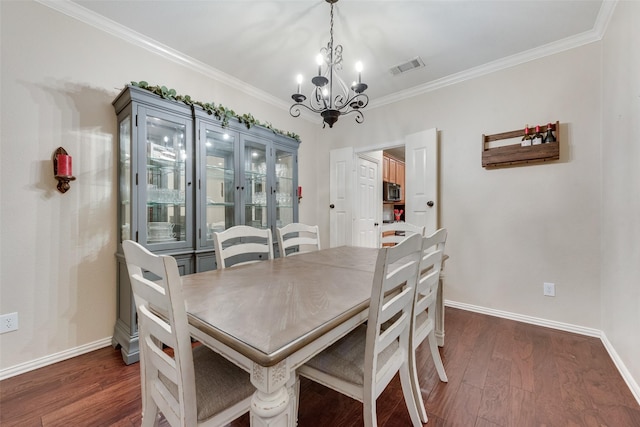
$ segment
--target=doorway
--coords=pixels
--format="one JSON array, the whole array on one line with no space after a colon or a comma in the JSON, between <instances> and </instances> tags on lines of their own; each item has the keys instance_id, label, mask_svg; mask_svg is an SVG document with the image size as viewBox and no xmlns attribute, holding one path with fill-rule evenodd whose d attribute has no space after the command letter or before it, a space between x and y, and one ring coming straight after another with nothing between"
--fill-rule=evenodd
<instances>
[{"instance_id":1,"label":"doorway","mask_svg":"<svg viewBox=\"0 0 640 427\"><path fill-rule=\"evenodd\" d=\"M360 187L356 182L356 165L359 157L370 158L382 157L382 151L404 147L405 154L405 189L403 189L405 202L405 221L423 227L430 233L434 232L439 224L438 217L438 156L437 129L434 128L406 136L401 142L391 143L378 147L369 147L355 151L352 146L330 151L330 247L345 245L355 245L360 242L360 235L376 235L376 246L379 226L382 222L382 169L378 168L378 193L371 196L371 200L377 200L376 216L374 220L366 219L356 227L356 219L367 215L356 211L363 197L360 193ZM361 229L366 225L370 228L366 230Z\"/></svg>"}]
</instances>

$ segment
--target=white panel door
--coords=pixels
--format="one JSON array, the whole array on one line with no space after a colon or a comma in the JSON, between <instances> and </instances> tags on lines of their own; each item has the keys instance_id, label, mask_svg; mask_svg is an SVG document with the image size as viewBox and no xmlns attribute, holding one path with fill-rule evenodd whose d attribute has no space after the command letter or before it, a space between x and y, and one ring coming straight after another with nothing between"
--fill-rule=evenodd
<instances>
[{"instance_id":1,"label":"white panel door","mask_svg":"<svg viewBox=\"0 0 640 427\"><path fill-rule=\"evenodd\" d=\"M379 169L379 163L373 160L358 155L356 169L356 204L354 207L355 216L354 227L354 246L367 247L375 248L377 246L378 224L378 213L381 202L381 197Z\"/></svg>"},{"instance_id":2,"label":"white panel door","mask_svg":"<svg viewBox=\"0 0 640 427\"><path fill-rule=\"evenodd\" d=\"M438 157L437 128L405 136L405 218L406 222L425 227L425 233L430 234L437 230L439 225L438 210Z\"/></svg>"},{"instance_id":3,"label":"white panel door","mask_svg":"<svg viewBox=\"0 0 640 427\"><path fill-rule=\"evenodd\" d=\"M330 211L330 247L345 246L352 246L352 212L353 172L354 154L353 147L330 150L330 203L329 207Z\"/></svg>"}]
</instances>

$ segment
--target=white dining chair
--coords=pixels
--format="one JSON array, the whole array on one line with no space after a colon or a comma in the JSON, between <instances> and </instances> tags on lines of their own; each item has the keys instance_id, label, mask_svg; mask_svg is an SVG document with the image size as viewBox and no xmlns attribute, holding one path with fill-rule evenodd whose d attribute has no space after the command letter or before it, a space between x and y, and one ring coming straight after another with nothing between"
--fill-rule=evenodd
<instances>
[{"instance_id":1,"label":"white dining chair","mask_svg":"<svg viewBox=\"0 0 640 427\"><path fill-rule=\"evenodd\" d=\"M364 423L366 427L377 427L376 400L399 371L404 398L413 426L421 426L418 413L411 386L409 366L409 337L413 303L422 246L422 237L414 234L396 246L379 249L375 270L367 324L360 326L325 350L314 357L298 370L299 375L308 378L362 402Z\"/></svg>"},{"instance_id":2,"label":"white dining chair","mask_svg":"<svg viewBox=\"0 0 640 427\"><path fill-rule=\"evenodd\" d=\"M402 242L404 239L413 234L418 234L423 237L425 228L424 226L419 226L405 222L394 222L392 223L385 223L380 227L379 240L379 247L392 246Z\"/></svg>"},{"instance_id":3,"label":"white dining chair","mask_svg":"<svg viewBox=\"0 0 640 427\"><path fill-rule=\"evenodd\" d=\"M272 234L270 229L262 229L244 225L238 225L230 228L221 232L214 232L213 236L217 268L220 269L247 264L273 258L273 243Z\"/></svg>"},{"instance_id":4,"label":"white dining chair","mask_svg":"<svg viewBox=\"0 0 640 427\"><path fill-rule=\"evenodd\" d=\"M300 223L291 223L276 229L277 238L280 252L280 257L284 257L313 251L320 250L319 227ZM294 248L294 250L289 249Z\"/></svg>"},{"instance_id":5,"label":"white dining chair","mask_svg":"<svg viewBox=\"0 0 640 427\"><path fill-rule=\"evenodd\" d=\"M251 398L255 389L250 382L250 375L226 359L203 345L192 345L182 290L182 285L175 259L167 255L154 255L136 242L125 240L123 246L137 314L140 355L140 368L143 408L142 426L156 426L161 413L171 426L223 426L250 410ZM164 347L170 348L173 352L167 352Z\"/></svg>"},{"instance_id":6,"label":"white dining chair","mask_svg":"<svg viewBox=\"0 0 640 427\"><path fill-rule=\"evenodd\" d=\"M431 355L439 377L442 382L449 382L438 349L435 332L435 321L437 295L444 251L447 235L447 229L440 229L429 236L423 238L422 253L420 264L420 272L416 288L411 329L410 348L410 366L412 387L421 421L425 424L428 419L420 387L418 374L416 353L420 344L427 340L429 345Z\"/></svg>"}]
</instances>

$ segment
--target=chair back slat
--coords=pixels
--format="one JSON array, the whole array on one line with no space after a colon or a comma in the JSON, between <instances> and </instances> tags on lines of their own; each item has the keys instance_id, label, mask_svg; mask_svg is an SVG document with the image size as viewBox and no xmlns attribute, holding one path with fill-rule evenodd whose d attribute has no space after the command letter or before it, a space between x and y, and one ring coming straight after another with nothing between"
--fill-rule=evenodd
<instances>
[{"instance_id":1,"label":"chair back slat","mask_svg":"<svg viewBox=\"0 0 640 427\"><path fill-rule=\"evenodd\" d=\"M282 257L320 250L319 227L300 223L291 223L276 229L277 238L280 252L280 257Z\"/></svg>"},{"instance_id":2,"label":"chair back slat","mask_svg":"<svg viewBox=\"0 0 640 427\"><path fill-rule=\"evenodd\" d=\"M248 253L264 254L268 254L268 251L265 247L265 243L259 243L245 242L231 245L223 249L224 256L227 260L232 257Z\"/></svg>"},{"instance_id":3,"label":"chair back slat","mask_svg":"<svg viewBox=\"0 0 640 427\"><path fill-rule=\"evenodd\" d=\"M222 269L237 265L268 259L273 259L273 241L270 229L263 229L242 225L238 225L221 232L214 232L213 235L217 268Z\"/></svg>"},{"instance_id":4,"label":"chair back slat","mask_svg":"<svg viewBox=\"0 0 640 427\"><path fill-rule=\"evenodd\" d=\"M441 268L442 256L442 252L437 249L432 252L423 252L423 256L421 260L420 267L421 275L418 281L416 293L416 311L423 311L435 301L436 293L438 287Z\"/></svg>"},{"instance_id":5,"label":"chair back slat","mask_svg":"<svg viewBox=\"0 0 640 427\"><path fill-rule=\"evenodd\" d=\"M437 288L438 288L442 264L444 245L446 241L447 234L446 229L441 229L423 239L423 251L420 263L420 274L417 285L416 300L416 312L424 311L427 307L432 305L435 301Z\"/></svg>"}]
</instances>

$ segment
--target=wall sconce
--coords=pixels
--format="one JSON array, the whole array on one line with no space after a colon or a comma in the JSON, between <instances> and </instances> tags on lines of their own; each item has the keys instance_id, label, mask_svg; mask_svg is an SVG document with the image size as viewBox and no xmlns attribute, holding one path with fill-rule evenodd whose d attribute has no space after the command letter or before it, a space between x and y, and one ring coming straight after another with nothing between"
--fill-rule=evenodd
<instances>
[{"instance_id":1,"label":"wall sconce","mask_svg":"<svg viewBox=\"0 0 640 427\"><path fill-rule=\"evenodd\" d=\"M302 198L302 186L298 186L297 191L298 202L300 203L300 202Z\"/></svg>"},{"instance_id":2,"label":"wall sconce","mask_svg":"<svg viewBox=\"0 0 640 427\"><path fill-rule=\"evenodd\" d=\"M69 182L77 179L72 174L72 159L63 147L58 147L53 154L53 162L54 176L58 181L57 189L63 194L71 188Z\"/></svg>"}]
</instances>

